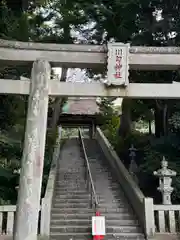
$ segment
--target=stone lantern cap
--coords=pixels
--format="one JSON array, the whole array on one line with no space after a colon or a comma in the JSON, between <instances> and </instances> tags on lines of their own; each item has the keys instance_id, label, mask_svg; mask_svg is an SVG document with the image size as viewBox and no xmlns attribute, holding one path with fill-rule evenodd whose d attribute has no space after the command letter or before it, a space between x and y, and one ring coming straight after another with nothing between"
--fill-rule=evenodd
<instances>
[{"instance_id":1,"label":"stone lantern cap","mask_svg":"<svg viewBox=\"0 0 180 240\"><path fill-rule=\"evenodd\" d=\"M162 168L158 170L153 172L154 175L160 177L171 177L176 176L176 172L168 168L168 161L166 161L164 155L163 157L163 161L162 159L161 166Z\"/></svg>"},{"instance_id":2,"label":"stone lantern cap","mask_svg":"<svg viewBox=\"0 0 180 240\"><path fill-rule=\"evenodd\" d=\"M15 173L20 174L21 169L19 168L20 169L16 169L12 172Z\"/></svg>"},{"instance_id":3,"label":"stone lantern cap","mask_svg":"<svg viewBox=\"0 0 180 240\"><path fill-rule=\"evenodd\" d=\"M134 157L136 156L136 152L137 150L132 143L131 146L129 149L130 153L129 156L133 158Z\"/></svg>"}]
</instances>

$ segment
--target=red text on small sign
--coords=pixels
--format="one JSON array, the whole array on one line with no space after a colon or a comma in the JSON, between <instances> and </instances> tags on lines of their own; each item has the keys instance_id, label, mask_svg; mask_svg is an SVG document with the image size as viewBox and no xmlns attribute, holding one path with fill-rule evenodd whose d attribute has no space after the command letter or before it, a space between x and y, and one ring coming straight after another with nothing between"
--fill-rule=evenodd
<instances>
[{"instance_id":1,"label":"red text on small sign","mask_svg":"<svg viewBox=\"0 0 180 240\"><path fill-rule=\"evenodd\" d=\"M121 62L122 60L122 56L118 55L117 54L121 53L119 52L123 53L120 51L116 51L116 59L116 63L114 67L115 71L116 71L114 75L115 78L118 79L122 78L121 74L122 62Z\"/></svg>"}]
</instances>

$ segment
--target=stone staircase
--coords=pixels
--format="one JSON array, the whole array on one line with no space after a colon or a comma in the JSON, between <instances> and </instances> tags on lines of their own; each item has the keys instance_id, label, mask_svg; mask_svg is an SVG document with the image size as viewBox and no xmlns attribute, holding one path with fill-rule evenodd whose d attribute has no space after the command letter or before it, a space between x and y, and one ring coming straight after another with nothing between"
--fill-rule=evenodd
<instances>
[{"instance_id":1,"label":"stone staircase","mask_svg":"<svg viewBox=\"0 0 180 240\"><path fill-rule=\"evenodd\" d=\"M51 215L50 240L71 240L92 239L91 232L91 217L94 216L94 210L91 209L90 200L90 195L86 188L85 179L85 173L84 160L80 152L78 139L68 139L65 143L61 152L59 163L52 208ZM90 162L90 165L100 205L99 208L100 213L106 217L106 239L110 240L121 239L128 240L132 239L133 240L137 239L141 240L145 239L137 220L118 183L108 167L105 157L101 151L96 140L90 140L85 140L85 145Z\"/></svg>"}]
</instances>

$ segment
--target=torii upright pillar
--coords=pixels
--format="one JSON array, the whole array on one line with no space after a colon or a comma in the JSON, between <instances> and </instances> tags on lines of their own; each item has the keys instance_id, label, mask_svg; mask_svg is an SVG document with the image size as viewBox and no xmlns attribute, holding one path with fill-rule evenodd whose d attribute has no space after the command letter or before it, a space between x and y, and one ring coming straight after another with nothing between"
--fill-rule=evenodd
<instances>
[{"instance_id":1,"label":"torii upright pillar","mask_svg":"<svg viewBox=\"0 0 180 240\"><path fill-rule=\"evenodd\" d=\"M20 182L20 186L18 194L18 200L13 240L37 240L38 219L40 206L40 202L42 179L44 160L45 144L47 123L48 101L48 84L50 80L50 76L51 70L50 64L45 60L38 60L34 62L31 75L31 84L29 96L29 100L27 117L25 137L24 148L22 160L21 165Z\"/></svg>"}]
</instances>

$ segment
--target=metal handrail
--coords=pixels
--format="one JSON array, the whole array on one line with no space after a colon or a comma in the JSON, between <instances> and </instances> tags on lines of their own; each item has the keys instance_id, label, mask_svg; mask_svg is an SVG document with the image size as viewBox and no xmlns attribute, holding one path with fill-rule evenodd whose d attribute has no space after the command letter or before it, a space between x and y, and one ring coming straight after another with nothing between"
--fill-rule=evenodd
<instances>
[{"instance_id":1,"label":"metal handrail","mask_svg":"<svg viewBox=\"0 0 180 240\"><path fill-rule=\"evenodd\" d=\"M93 180L91 171L89 162L86 151L82 135L81 129L80 128L78 129L80 144L81 144L84 156L86 169L86 178L85 176L87 183L87 185L90 192L91 190L91 204L92 208L94 203L95 209L96 210L99 204L97 196L95 189L94 181Z\"/></svg>"}]
</instances>

